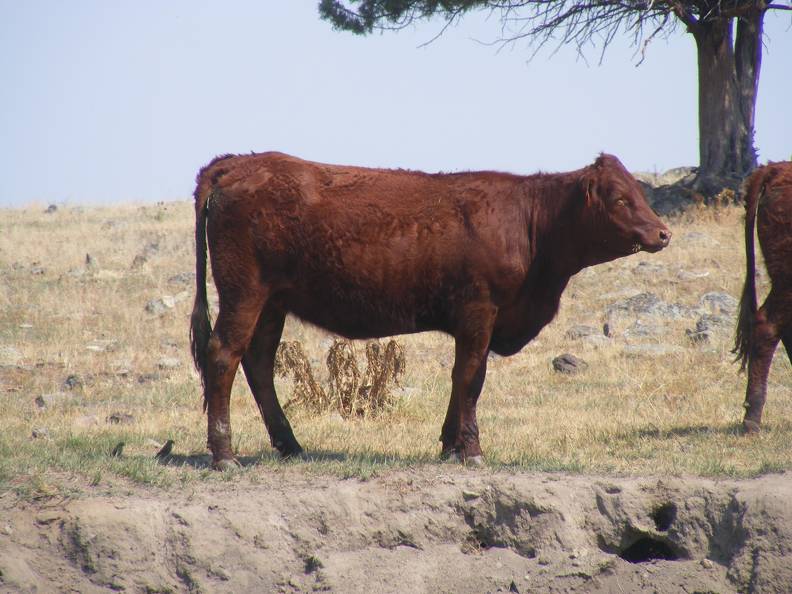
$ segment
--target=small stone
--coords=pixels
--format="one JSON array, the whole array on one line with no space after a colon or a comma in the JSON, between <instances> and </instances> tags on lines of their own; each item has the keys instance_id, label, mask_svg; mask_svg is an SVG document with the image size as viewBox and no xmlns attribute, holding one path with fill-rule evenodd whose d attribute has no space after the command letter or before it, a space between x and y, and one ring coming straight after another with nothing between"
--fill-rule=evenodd
<instances>
[{"instance_id":1,"label":"small stone","mask_svg":"<svg viewBox=\"0 0 792 594\"><path fill-rule=\"evenodd\" d=\"M646 261L640 262L632 268L632 272L635 274L654 277L667 271L664 265Z\"/></svg>"},{"instance_id":2,"label":"small stone","mask_svg":"<svg viewBox=\"0 0 792 594\"><path fill-rule=\"evenodd\" d=\"M84 415L79 417L75 418L73 425L78 428L88 428L93 427L99 424L99 418L95 415Z\"/></svg>"},{"instance_id":3,"label":"small stone","mask_svg":"<svg viewBox=\"0 0 792 594\"><path fill-rule=\"evenodd\" d=\"M45 274L45 270L43 267L39 266L34 266L30 268L30 273L33 275L43 275Z\"/></svg>"},{"instance_id":4,"label":"small stone","mask_svg":"<svg viewBox=\"0 0 792 594\"><path fill-rule=\"evenodd\" d=\"M576 374L588 368L588 363L581 359L569 353L565 353L552 360L553 369L558 372L571 375Z\"/></svg>"},{"instance_id":5,"label":"small stone","mask_svg":"<svg viewBox=\"0 0 792 594\"><path fill-rule=\"evenodd\" d=\"M178 358L172 357L163 357L159 360L158 365L159 369L166 370L171 369L175 369L180 367L182 363Z\"/></svg>"},{"instance_id":6,"label":"small stone","mask_svg":"<svg viewBox=\"0 0 792 594\"><path fill-rule=\"evenodd\" d=\"M52 214L56 212L57 212L58 208L56 204L50 204L44 212L47 214Z\"/></svg>"},{"instance_id":7,"label":"small stone","mask_svg":"<svg viewBox=\"0 0 792 594\"><path fill-rule=\"evenodd\" d=\"M38 428L34 428L31 433L32 438L37 439L44 439L49 438L49 430L45 427L40 427Z\"/></svg>"},{"instance_id":8,"label":"small stone","mask_svg":"<svg viewBox=\"0 0 792 594\"><path fill-rule=\"evenodd\" d=\"M115 412L110 415L106 418L107 423L112 424L119 424L124 425L133 424L135 421L135 417L131 414L119 412Z\"/></svg>"},{"instance_id":9,"label":"small stone","mask_svg":"<svg viewBox=\"0 0 792 594\"><path fill-rule=\"evenodd\" d=\"M140 254L136 255L131 264L131 269L137 269L143 266L148 260L148 259L145 255Z\"/></svg>"},{"instance_id":10,"label":"small stone","mask_svg":"<svg viewBox=\"0 0 792 594\"><path fill-rule=\"evenodd\" d=\"M467 501L478 498L480 497L480 493L479 493L475 491L463 490L462 493L463 498Z\"/></svg>"},{"instance_id":11,"label":"small stone","mask_svg":"<svg viewBox=\"0 0 792 594\"><path fill-rule=\"evenodd\" d=\"M61 511L53 510L46 510L41 512L36 515L36 523L43 525L49 524L58 520L62 517Z\"/></svg>"},{"instance_id":12,"label":"small stone","mask_svg":"<svg viewBox=\"0 0 792 594\"><path fill-rule=\"evenodd\" d=\"M710 273L707 271L689 271L682 269L680 269L677 274L677 279L681 281L691 281L696 280L707 277Z\"/></svg>"},{"instance_id":13,"label":"small stone","mask_svg":"<svg viewBox=\"0 0 792 594\"><path fill-rule=\"evenodd\" d=\"M149 313L155 315L160 315L171 309L175 306L175 299L170 296L165 296L159 299L153 299L147 302L144 309Z\"/></svg>"},{"instance_id":14,"label":"small stone","mask_svg":"<svg viewBox=\"0 0 792 594\"><path fill-rule=\"evenodd\" d=\"M68 376L65 380L63 384L63 388L68 390L72 390L79 389L83 387L83 382L81 378L77 375L72 374Z\"/></svg>"},{"instance_id":15,"label":"small stone","mask_svg":"<svg viewBox=\"0 0 792 594\"><path fill-rule=\"evenodd\" d=\"M625 338L630 339L635 339L656 338L666 333L666 328L659 326L645 323L639 319L626 329L624 333Z\"/></svg>"},{"instance_id":16,"label":"small stone","mask_svg":"<svg viewBox=\"0 0 792 594\"><path fill-rule=\"evenodd\" d=\"M192 284L195 280L195 272L181 272L183 273L178 273L169 277L167 281L170 284L181 284L185 285Z\"/></svg>"},{"instance_id":17,"label":"small stone","mask_svg":"<svg viewBox=\"0 0 792 594\"><path fill-rule=\"evenodd\" d=\"M736 313L738 306L738 301L730 295L720 292L708 292L702 296L699 303L702 308L708 309L711 313L718 314L732 315Z\"/></svg>"},{"instance_id":18,"label":"small stone","mask_svg":"<svg viewBox=\"0 0 792 594\"><path fill-rule=\"evenodd\" d=\"M572 340L580 339L585 337L594 336L598 336L602 334L598 329L587 325L573 325L565 332L565 338Z\"/></svg>"},{"instance_id":19,"label":"small stone","mask_svg":"<svg viewBox=\"0 0 792 594\"><path fill-rule=\"evenodd\" d=\"M700 563L703 568L707 569L712 569L714 565L712 561L708 559L704 558L706 559L702 559Z\"/></svg>"}]
</instances>

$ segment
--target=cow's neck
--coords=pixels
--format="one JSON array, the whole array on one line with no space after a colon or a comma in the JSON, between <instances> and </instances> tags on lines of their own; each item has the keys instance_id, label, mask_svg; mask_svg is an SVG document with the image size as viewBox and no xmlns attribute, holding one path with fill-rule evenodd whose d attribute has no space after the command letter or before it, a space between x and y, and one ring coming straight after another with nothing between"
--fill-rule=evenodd
<instances>
[{"instance_id":1,"label":"cow's neck","mask_svg":"<svg viewBox=\"0 0 792 594\"><path fill-rule=\"evenodd\" d=\"M529 242L528 251L525 255L527 270L538 267L544 271L542 275L563 278L561 289L565 286L569 278L587 265L586 244L586 236L589 230L581 227L584 223L580 215L583 208L584 197L580 189L580 185L576 177L568 174L547 174L536 180L536 186L529 190L528 200L525 206L529 228Z\"/></svg>"}]
</instances>

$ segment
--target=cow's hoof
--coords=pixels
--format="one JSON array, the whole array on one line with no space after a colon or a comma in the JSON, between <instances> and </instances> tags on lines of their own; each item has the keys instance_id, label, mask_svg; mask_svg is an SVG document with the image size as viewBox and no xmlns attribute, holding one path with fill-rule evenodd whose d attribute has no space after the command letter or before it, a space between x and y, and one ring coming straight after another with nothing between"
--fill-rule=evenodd
<instances>
[{"instance_id":1,"label":"cow's hoof","mask_svg":"<svg viewBox=\"0 0 792 594\"><path fill-rule=\"evenodd\" d=\"M440 453L442 454L440 456L441 461L451 463L459 463L462 461L460 455L457 451L453 450L447 450Z\"/></svg>"},{"instance_id":2,"label":"cow's hoof","mask_svg":"<svg viewBox=\"0 0 792 594\"><path fill-rule=\"evenodd\" d=\"M485 464L482 455L468 456L464 457L461 453L455 450L441 452L441 460L447 462L461 464L473 467L479 467Z\"/></svg>"},{"instance_id":3,"label":"cow's hoof","mask_svg":"<svg viewBox=\"0 0 792 594\"><path fill-rule=\"evenodd\" d=\"M286 462L290 462L307 461L308 457L306 453L301 448L297 450L293 450L286 452L282 452L280 455L282 461Z\"/></svg>"},{"instance_id":4,"label":"cow's hoof","mask_svg":"<svg viewBox=\"0 0 792 594\"><path fill-rule=\"evenodd\" d=\"M237 469L241 467L240 462L234 458L228 459L222 459L214 462L212 467L216 470L225 472Z\"/></svg>"},{"instance_id":5,"label":"cow's hoof","mask_svg":"<svg viewBox=\"0 0 792 594\"><path fill-rule=\"evenodd\" d=\"M760 432L761 428L760 423L748 419L744 419L742 426L742 433L746 435L756 434Z\"/></svg>"},{"instance_id":6,"label":"cow's hoof","mask_svg":"<svg viewBox=\"0 0 792 594\"><path fill-rule=\"evenodd\" d=\"M295 443L288 447L276 447L283 461L292 461L305 460L306 458L303 448L299 444Z\"/></svg>"}]
</instances>

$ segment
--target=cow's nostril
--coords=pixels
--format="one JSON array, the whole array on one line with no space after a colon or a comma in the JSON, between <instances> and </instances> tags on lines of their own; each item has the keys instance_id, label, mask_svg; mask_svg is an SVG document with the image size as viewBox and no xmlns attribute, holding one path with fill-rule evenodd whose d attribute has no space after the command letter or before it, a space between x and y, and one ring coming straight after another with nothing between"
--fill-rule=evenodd
<instances>
[{"instance_id":1,"label":"cow's nostril","mask_svg":"<svg viewBox=\"0 0 792 594\"><path fill-rule=\"evenodd\" d=\"M671 236L671 232L667 230L661 230L659 234L660 240L666 243L670 241Z\"/></svg>"}]
</instances>

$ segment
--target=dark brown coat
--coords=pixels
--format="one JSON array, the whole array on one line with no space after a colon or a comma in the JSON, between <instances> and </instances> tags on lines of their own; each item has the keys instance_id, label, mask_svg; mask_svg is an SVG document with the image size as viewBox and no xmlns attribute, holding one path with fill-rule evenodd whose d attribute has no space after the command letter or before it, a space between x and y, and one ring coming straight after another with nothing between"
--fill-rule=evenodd
<instances>
[{"instance_id":1,"label":"dark brown coat","mask_svg":"<svg viewBox=\"0 0 792 594\"><path fill-rule=\"evenodd\" d=\"M735 350L741 363L741 369L748 368L748 381L744 406L746 410L742 428L749 433L759 431L766 395L768 372L779 340L783 341L788 356L792 362L792 162L780 162L758 168L747 180L744 189L746 216L745 223L746 275L737 326ZM757 310L755 274L754 226L771 282L771 289L762 306Z\"/></svg>"},{"instance_id":2,"label":"dark brown coat","mask_svg":"<svg viewBox=\"0 0 792 594\"><path fill-rule=\"evenodd\" d=\"M666 246L671 234L648 206L637 183L614 156L601 155L594 164L574 172L525 176L491 172L443 174L324 165L277 153L218 157L199 173L195 195L196 217L197 293L191 324L193 356L203 378L209 442L217 467L231 462L229 407L230 388L240 359L274 445L285 457L302 451L276 398L272 377L274 357L287 313L349 338L370 338L438 329L455 337L456 345L451 398L441 437L444 455L473 460L481 459L475 406L484 381L489 350L504 356L519 352L554 316L569 278L583 268L643 250L656 251ZM205 286L207 241L221 308L211 335Z\"/></svg>"}]
</instances>

